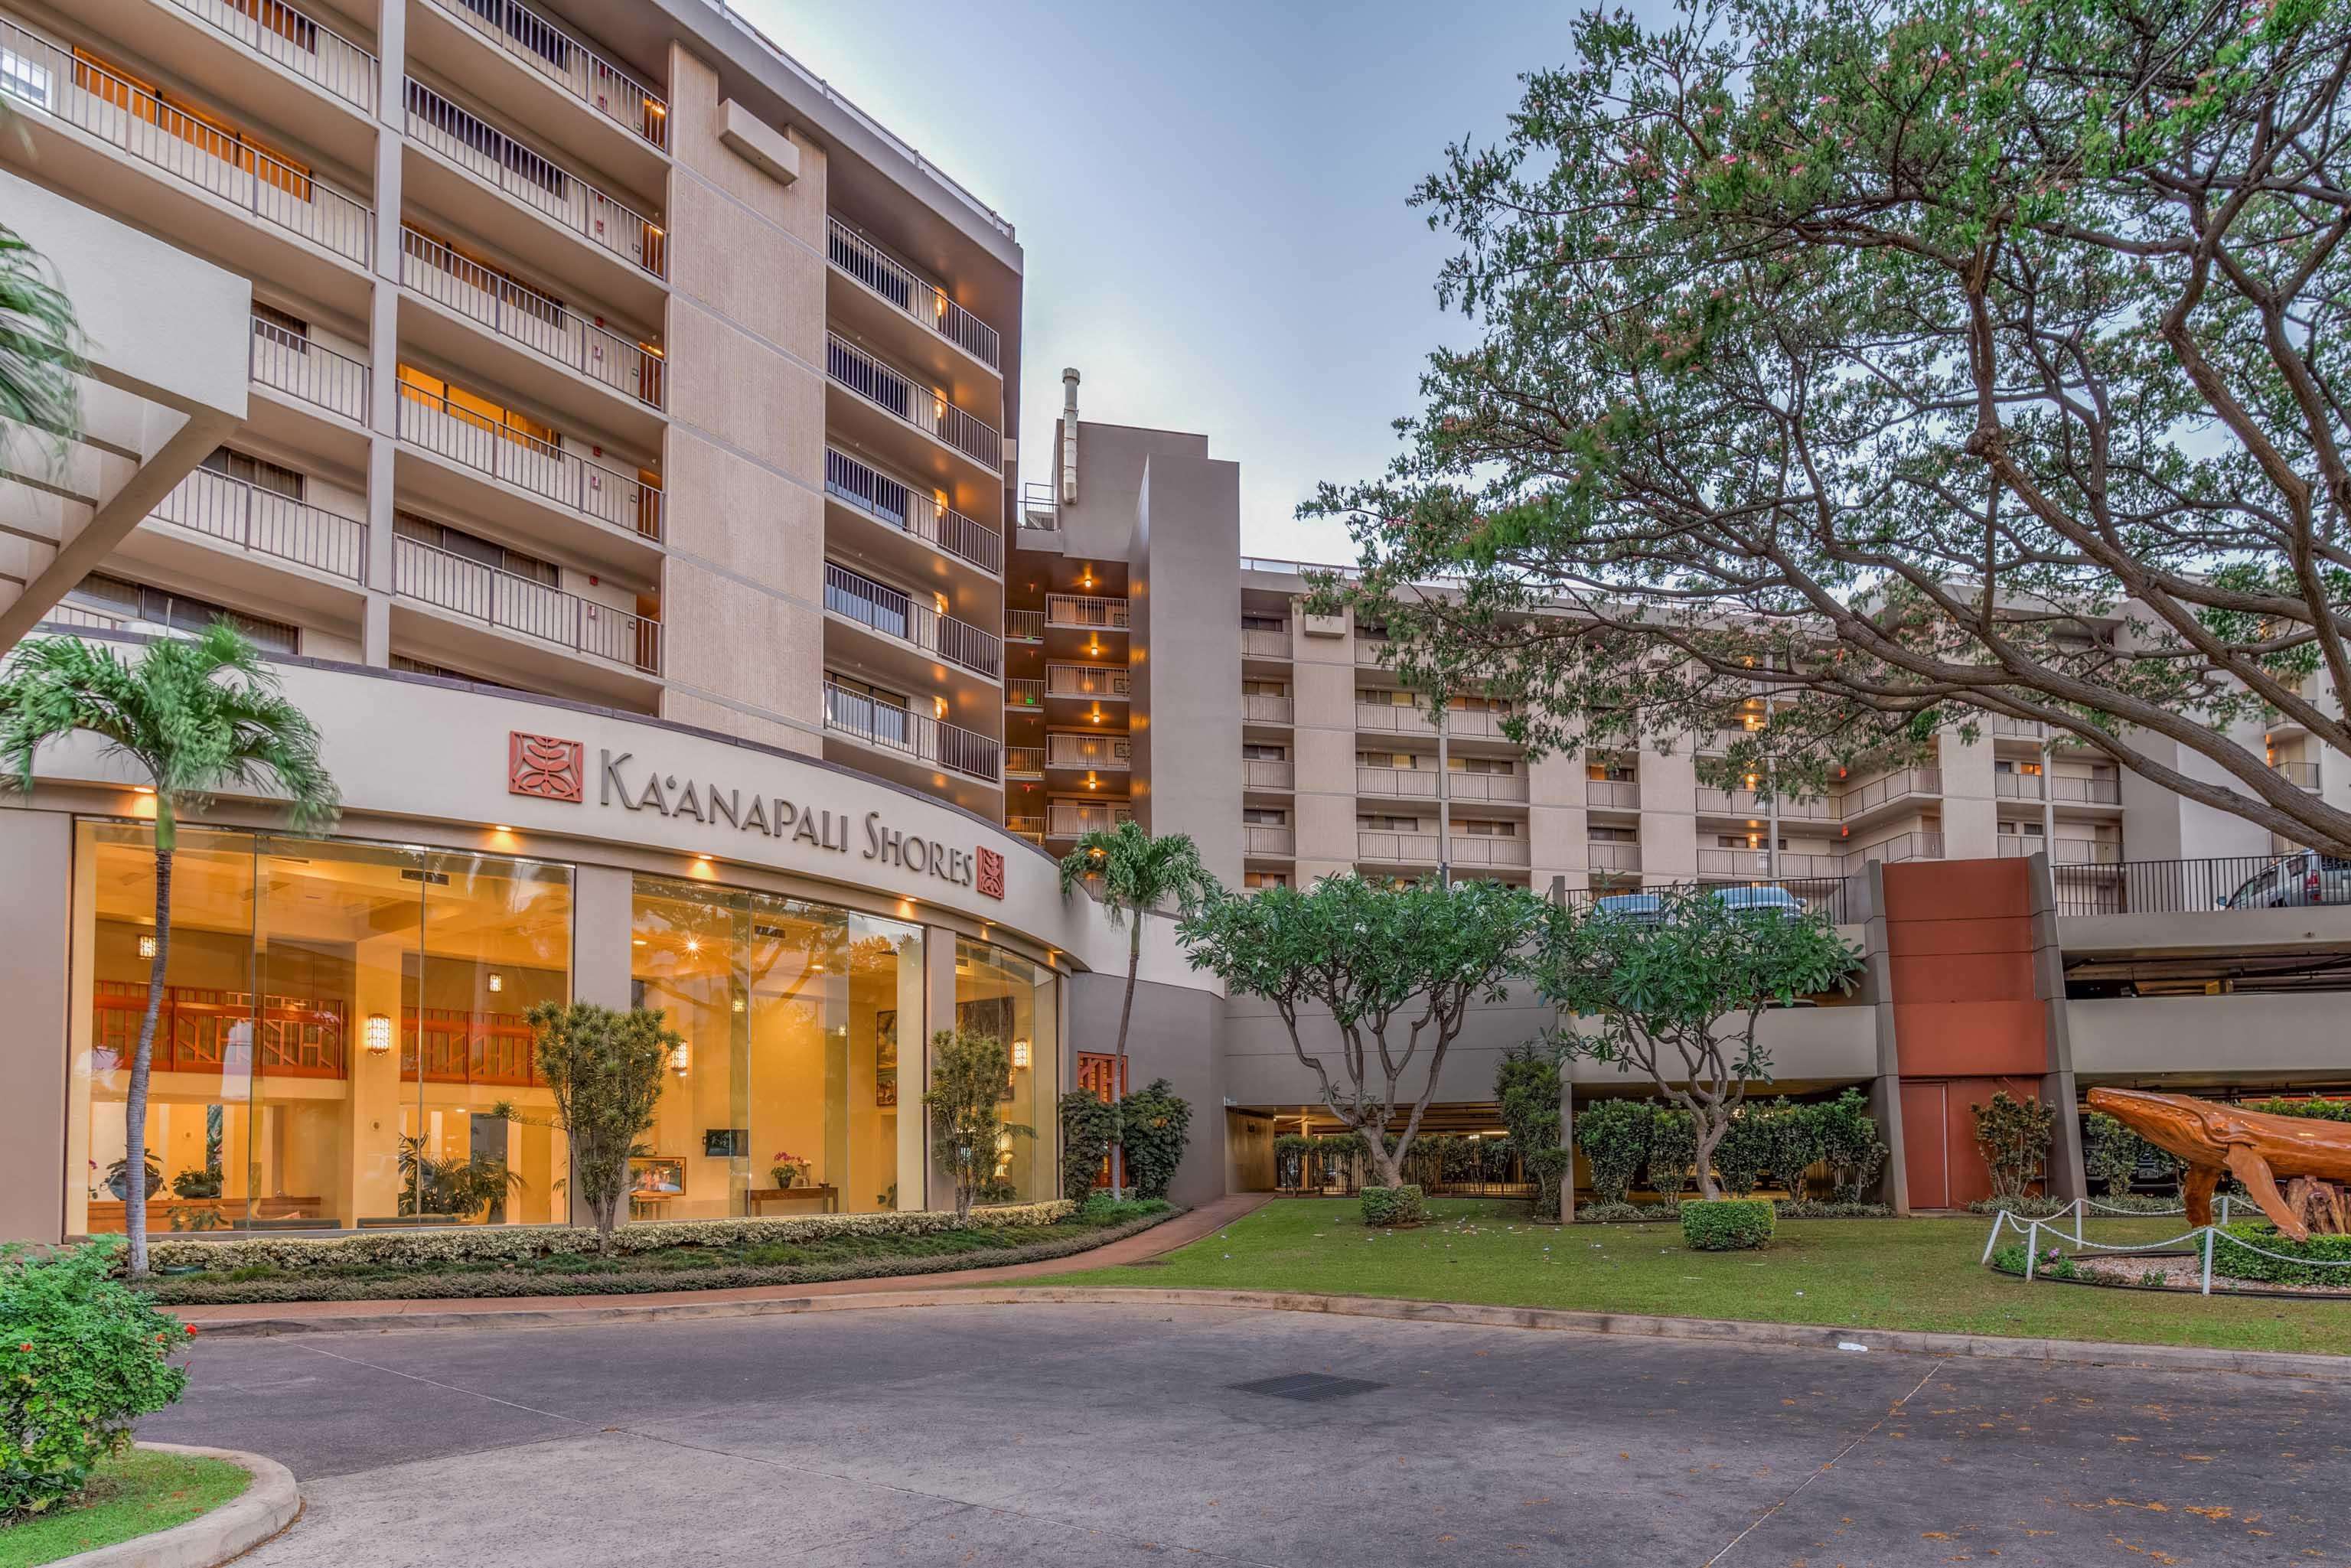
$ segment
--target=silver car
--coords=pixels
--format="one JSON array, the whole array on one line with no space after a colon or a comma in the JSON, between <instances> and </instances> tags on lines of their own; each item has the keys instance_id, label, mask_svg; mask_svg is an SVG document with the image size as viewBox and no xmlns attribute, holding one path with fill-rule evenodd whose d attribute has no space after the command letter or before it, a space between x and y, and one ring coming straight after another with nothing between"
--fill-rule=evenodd
<instances>
[{"instance_id":1,"label":"silver car","mask_svg":"<svg viewBox=\"0 0 2351 1568\"><path fill-rule=\"evenodd\" d=\"M2351 860L2304 850L2283 857L2263 869L2219 902L2219 907L2229 910L2351 904Z\"/></svg>"}]
</instances>

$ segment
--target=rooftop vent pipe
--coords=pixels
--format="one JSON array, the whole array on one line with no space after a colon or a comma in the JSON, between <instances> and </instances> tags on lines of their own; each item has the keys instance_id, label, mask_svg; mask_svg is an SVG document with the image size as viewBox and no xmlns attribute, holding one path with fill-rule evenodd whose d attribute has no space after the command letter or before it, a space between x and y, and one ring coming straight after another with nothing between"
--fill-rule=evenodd
<instances>
[{"instance_id":1,"label":"rooftop vent pipe","mask_svg":"<svg viewBox=\"0 0 2351 1568\"><path fill-rule=\"evenodd\" d=\"M1059 490L1060 504L1064 507L1074 505L1078 498L1078 390L1081 379L1079 371L1074 367L1063 370L1064 404L1061 421L1061 469Z\"/></svg>"}]
</instances>

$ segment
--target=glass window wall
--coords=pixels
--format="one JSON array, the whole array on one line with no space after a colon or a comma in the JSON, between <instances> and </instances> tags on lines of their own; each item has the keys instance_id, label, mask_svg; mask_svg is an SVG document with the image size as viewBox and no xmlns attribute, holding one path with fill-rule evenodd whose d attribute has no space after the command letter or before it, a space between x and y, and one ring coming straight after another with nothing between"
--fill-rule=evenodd
<instances>
[{"instance_id":1,"label":"glass window wall","mask_svg":"<svg viewBox=\"0 0 2351 1568\"><path fill-rule=\"evenodd\" d=\"M999 1141L997 1177L1002 1195L1016 1201L1046 1201L1058 1197L1058 1069L1061 1057L1058 981L1053 970L993 945L958 937L956 971L956 1028L993 1036L1007 1044L1012 1067L999 1113L1007 1126L1029 1128L1033 1137L1007 1133Z\"/></svg>"}]
</instances>

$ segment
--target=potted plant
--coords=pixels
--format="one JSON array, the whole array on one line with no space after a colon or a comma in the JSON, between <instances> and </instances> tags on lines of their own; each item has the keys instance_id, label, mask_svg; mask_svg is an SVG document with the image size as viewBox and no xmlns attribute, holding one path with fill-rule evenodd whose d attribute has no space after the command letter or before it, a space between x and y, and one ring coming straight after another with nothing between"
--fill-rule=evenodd
<instances>
[{"instance_id":1,"label":"potted plant","mask_svg":"<svg viewBox=\"0 0 2351 1568\"><path fill-rule=\"evenodd\" d=\"M130 1185L129 1160L125 1157L117 1159L108 1166L105 1185L118 1199L128 1199ZM162 1189L163 1183L162 1172L152 1155L143 1158L144 1194L151 1196Z\"/></svg>"},{"instance_id":2,"label":"potted plant","mask_svg":"<svg viewBox=\"0 0 2351 1568\"><path fill-rule=\"evenodd\" d=\"M809 1160L781 1151L771 1156L771 1179L778 1189L789 1189L809 1183L810 1164Z\"/></svg>"}]
</instances>

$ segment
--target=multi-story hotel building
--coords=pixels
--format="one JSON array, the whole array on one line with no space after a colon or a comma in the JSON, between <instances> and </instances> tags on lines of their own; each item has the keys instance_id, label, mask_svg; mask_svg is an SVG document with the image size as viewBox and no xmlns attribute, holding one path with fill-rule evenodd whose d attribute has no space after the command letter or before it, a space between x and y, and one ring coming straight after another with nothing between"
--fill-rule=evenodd
<instances>
[{"instance_id":1,"label":"multi-story hotel building","mask_svg":"<svg viewBox=\"0 0 2351 1568\"><path fill-rule=\"evenodd\" d=\"M319 725L346 808L332 829L296 834L267 800L225 796L180 832L149 1125L157 1226L311 1228L561 1218L566 1162L531 1056L528 1009L560 998L662 1007L683 1033L633 1209L665 1216L901 1207L943 1199L918 1111L935 1031L966 1027L1012 1046L1004 1193L1057 1190L1056 1096L1165 1075L1201 1110L1179 1197L1272 1183L1271 1134L1315 1121L1311 1079L1266 1008L1207 988L1153 920L1126 1061L1113 1055L1127 941L1085 898L1062 898L1049 855L1124 817L1192 836L1228 885L1366 874L1498 876L1564 892L1688 880L1775 881L1831 909L1872 956L1863 991L1771 1019L1782 1089L1869 1088L1898 1149L1888 1191L1925 1207L1967 1195L1964 1101L1995 1080L2066 1099L2079 1080L2318 1086L2351 1079L2326 1016L2327 954L2351 934L2340 908L2211 909L2274 857L2262 836L2022 732L1945 737L1936 758L1800 803L1699 787L1688 748L1529 761L1476 693L1432 726L1378 658L1378 628L1301 614L1299 568L1240 556L1238 470L1201 436L1083 422L1069 371L1063 420L1017 467L1022 260L1010 224L724 8L701 0L384 0L340 10L318 0L0 0L0 88L23 133L0 141L10 220L54 261L89 329L84 432L74 444L17 439L0 456L0 644L68 632L123 647L231 617ZM56 1239L121 1225L126 1069L157 952L152 799L87 737L43 752L33 789L0 815L0 965L20 1028L0 1057L0 1235ZM1529 997L1479 1010L1437 1086L1438 1126L1490 1128L1494 1056L1556 1020ZM2280 731L2272 753L2314 789L2351 789ZM1639 1090L1587 1066L1577 1093Z\"/></svg>"}]
</instances>

